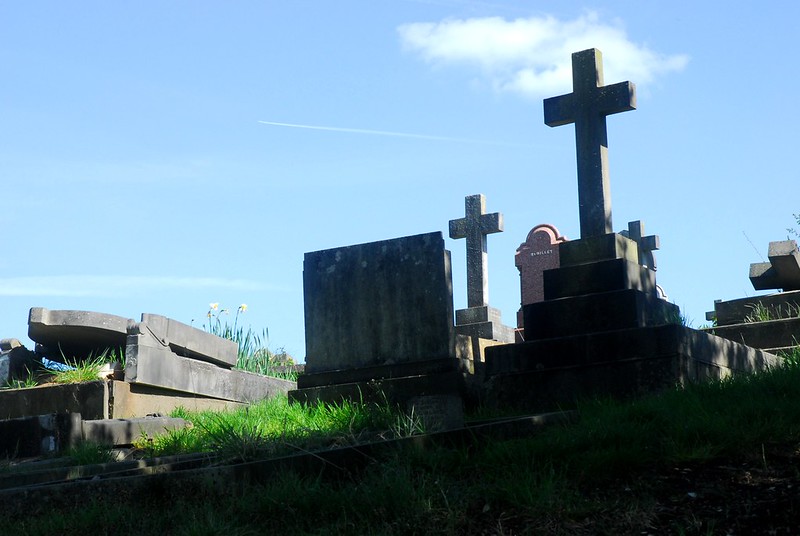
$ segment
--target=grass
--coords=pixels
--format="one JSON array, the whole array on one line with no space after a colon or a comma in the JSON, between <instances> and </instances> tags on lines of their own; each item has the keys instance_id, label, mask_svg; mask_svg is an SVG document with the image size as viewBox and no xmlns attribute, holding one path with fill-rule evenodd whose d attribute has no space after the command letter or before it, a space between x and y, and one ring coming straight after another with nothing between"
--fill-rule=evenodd
<instances>
[{"instance_id":1,"label":"grass","mask_svg":"<svg viewBox=\"0 0 800 536\"><path fill-rule=\"evenodd\" d=\"M630 533L630 527L646 526L654 515L653 483L640 475L743 456L766 460L765 446L800 442L800 367L791 365L760 374L687 387L629 402L593 400L580 403L580 422L552 427L537 436L511 440L496 440L480 446L419 448L412 445L383 454L361 471L338 476L284 471L260 485L238 488L233 483L202 486L184 495L167 489L166 494L126 498L96 497L75 509L16 519L0 517L0 524L14 534L153 533L170 526L175 534L249 534L277 532L291 534L455 534L575 533L591 519L606 522L591 533ZM305 409L277 401L232 414L197 414L193 431L174 435L168 442L182 449L214 449L233 461L277 455L282 451L314 450L389 434L397 415L380 406L316 406ZM152 450L172 448L153 439ZM699 533L684 527L676 532Z\"/></svg>"}]
</instances>

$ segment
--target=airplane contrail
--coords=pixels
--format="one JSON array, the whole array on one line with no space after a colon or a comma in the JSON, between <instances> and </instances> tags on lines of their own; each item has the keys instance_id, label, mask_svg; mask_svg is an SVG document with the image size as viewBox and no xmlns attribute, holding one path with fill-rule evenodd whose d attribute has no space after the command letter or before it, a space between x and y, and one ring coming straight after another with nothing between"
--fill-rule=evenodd
<instances>
[{"instance_id":1,"label":"airplane contrail","mask_svg":"<svg viewBox=\"0 0 800 536\"><path fill-rule=\"evenodd\" d=\"M322 126L314 125L307 125L288 123L258 120L258 122L263 124L275 126L306 129L349 133L374 135L400 137L452 142L506 146L513 147L530 147L530 145L519 143L469 139L419 134L377 130Z\"/></svg>"}]
</instances>

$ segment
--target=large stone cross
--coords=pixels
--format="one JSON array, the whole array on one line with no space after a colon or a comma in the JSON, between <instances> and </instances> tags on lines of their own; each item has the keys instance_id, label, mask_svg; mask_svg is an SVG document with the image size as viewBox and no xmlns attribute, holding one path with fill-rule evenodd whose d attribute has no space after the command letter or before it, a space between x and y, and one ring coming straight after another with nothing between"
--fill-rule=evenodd
<instances>
[{"instance_id":1,"label":"large stone cross","mask_svg":"<svg viewBox=\"0 0 800 536\"><path fill-rule=\"evenodd\" d=\"M617 113L636 109L635 85L630 82L623 82L607 86L603 86L602 53L595 48L572 54L573 93L550 98L544 100L544 123L552 127L575 123L580 225L581 239L613 232L612 227L610 189L608 166L606 116Z\"/></svg>"},{"instance_id":2,"label":"large stone cross","mask_svg":"<svg viewBox=\"0 0 800 536\"><path fill-rule=\"evenodd\" d=\"M502 213L485 214L485 195L479 194L465 197L465 217L449 221L449 234L452 239L466 238L467 287L468 299L468 307L478 307L488 305L488 260L486 235L503 231L503 224Z\"/></svg>"}]
</instances>

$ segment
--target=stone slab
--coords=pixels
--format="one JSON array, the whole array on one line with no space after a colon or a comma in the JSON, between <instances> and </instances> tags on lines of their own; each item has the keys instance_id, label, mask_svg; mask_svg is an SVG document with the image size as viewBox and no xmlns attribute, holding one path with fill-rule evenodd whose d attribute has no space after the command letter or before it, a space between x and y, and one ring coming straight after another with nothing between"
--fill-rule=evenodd
<instances>
[{"instance_id":1,"label":"stone slab","mask_svg":"<svg viewBox=\"0 0 800 536\"><path fill-rule=\"evenodd\" d=\"M145 416L154 414L167 415L179 408L183 408L189 411L221 411L237 409L245 406L247 404L202 396L166 389L114 380L110 385L111 404L110 417L126 419Z\"/></svg>"},{"instance_id":2,"label":"stone slab","mask_svg":"<svg viewBox=\"0 0 800 536\"><path fill-rule=\"evenodd\" d=\"M559 245L560 266L564 267L615 259L625 259L638 264L639 253L636 242L617 233L609 233L607 234L567 241Z\"/></svg>"},{"instance_id":3,"label":"stone slab","mask_svg":"<svg viewBox=\"0 0 800 536\"><path fill-rule=\"evenodd\" d=\"M769 315L774 319L800 316L800 291L791 291L725 301L716 301L714 305L714 316L716 320L717 326L723 326L744 323L746 318L752 315L756 307L760 307L769 311Z\"/></svg>"},{"instance_id":4,"label":"stone slab","mask_svg":"<svg viewBox=\"0 0 800 536\"><path fill-rule=\"evenodd\" d=\"M294 382L259 375L235 369L230 370L197 360L178 356L147 335L130 335L127 340L126 355L125 382L136 383L237 402L252 402L279 395L283 395L295 386Z\"/></svg>"},{"instance_id":5,"label":"stone slab","mask_svg":"<svg viewBox=\"0 0 800 536\"><path fill-rule=\"evenodd\" d=\"M755 290L782 289L788 291L800 290L800 251L795 240L786 240L770 242L768 253L769 263L757 263L751 264L749 277Z\"/></svg>"},{"instance_id":6,"label":"stone slab","mask_svg":"<svg viewBox=\"0 0 800 536\"><path fill-rule=\"evenodd\" d=\"M108 349L123 348L126 342L128 323L134 321L119 316L88 311L66 310L51 310L44 308L36 307L29 310L28 335L30 339L45 347L52 358L59 358L61 354L70 359L86 357L91 354L95 356Z\"/></svg>"},{"instance_id":7,"label":"stone slab","mask_svg":"<svg viewBox=\"0 0 800 536\"><path fill-rule=\"evenodd\" d=\"M231 340L225 339L166 317L153 314L143 313L141 317L141 323L129 330L129 334L144 334L149 333L158 340L169 347L171 351L178 355L208 362L225 367L230 368L236 365L238 358L238 344Z\"/></svg>"},{"instance_id":8,"label":"stone slab","mask_svg":"<svg viewBox=\"0 0 800 536\"><path fill-rule=\"evenodd\" d=\"M150 438L176 430L192 426L189 422L181 418L149 416L145 417L122 419L84 420L81 424L81 433L84 440L99 444L113 446L127 446L140 439L144 436Z\"/></svg>"},{"instance_id":9,"label":"stone slab","mask_svg":"<svg viewBox=\"0 0 800 536\"><path fill-rule=\"evenodd\" d=\"M486 373L488 380L487 404L492 405L518 407L536 411L573 404L578 398L598 396L636 396L692 382L726 377L733 374L751 373L782 364L777 356L726 339L678 325L665 325L529 342L513 345L495 346L487 349Z\"/></svg>"},{"instance_id":10,"label":"stone slab","mask_svg":"<svg viewBox=\"0 0 800 536\"><path fill-rule=\"evenodd\" d=\"M751 322L708 328L706 331L715 335L753 347L770 351L775 351L800 346L800 317L779 319L762 322Z\"/></svg>"},{"instance_id":11,"label":"stone slab","mask_svg":"<svg viewBox=\"0 0 800 536\"><path fill-rule=\"evenodd\" d=\"M61 413L79 413L86 419L100 419L109 418L109 407L110 397L107 382L101 381L96 381L77 384L47 385L21 389L0 390L0 419L9 419L28 416Z\"/></svg>"},{"instance_id":12,"label":"stone slab","mask_svg":"<svg viewBox=\"0 0 800 536\"><path fill-rule=\"evenodd\" d=\"M613 259L588 264L576 265L545 271L543 275L545 300L550 300L619 290L632 289L656 296L656 279L654 271L637 263L624 259Z\"/></svg>"},{"instance_id":13,"label":"stone slab","mask_svg":"<svg viewBox=\"0 0 800 536\"><path fill-rule=\"evenodd\" d=\"M525 326L525 336L527 341L614 330L659 325L678 322L680 313L678 306L637 290L624 290L553 300L526 305L523 309Z\"/></svg>"},{"instance_id":14,"label":"stone slab","mask_svg":"<svg viewBox=\"0 0 800 536\"><path fill-rule=\"evenodd\" d=\"M54 454L75 443L81 438L81 415L77 413L68 413L62 412L0 420L0 457L7 458L20 458Z\"/></svg>"},{"instance_id":15,"label":"stone slab","mask_svg":"<svg viewBox=\"0 0 800 536\"><path fill-rule=\"evenodd\" d=\"M311 373L455 357L455 338L453 326L452 282L449 252L445 249L442 233L438 232L308 253L304 257L304 288L306 344L306 372Z\"/></svg>"},{"instance_id":16,"label":"stone slab","mask_svg":"<svg viewBox=\"0 0 800 536\"><path fill-rule=\"evenodd\" d=\"M458 370L460 361L455 359L448 358L446 359L431 360L391 365L383 365L317 373L305 373L298 376L297 385L299 389L370 381L415 376L446 373Z\"/></svg>"},{"instance_id":17,"label":"stone slab","mask_svg":"<svg viewBox=\"0 0 800 536\"><path fill-rule=\"evenodd\" d=\"M549 224L542 224L533 228L528 234L525 241L517 249L515 255L515 265L519 271L520 275L521 306L531 303L535 303L544 300L543 277L543 271L560 267L559 245L567 240L565 236L561 236L557 228ZM517 327L522 329L523 323L522 308L517 312Z\"/></svg>"},{"instance_id":18,"label":"stone slab","mask_svg":"<svg viewBox=\"0 0 800 536\"><path fill-rule=\"evenodd\" d=\"M515 329L500 323L486 321L488 322L478 322L470 324L456 325L455 330L458 335L466 336L472 338L488 339L507 343L514 342L515 336Z\"/></svg>"}]
</instances>

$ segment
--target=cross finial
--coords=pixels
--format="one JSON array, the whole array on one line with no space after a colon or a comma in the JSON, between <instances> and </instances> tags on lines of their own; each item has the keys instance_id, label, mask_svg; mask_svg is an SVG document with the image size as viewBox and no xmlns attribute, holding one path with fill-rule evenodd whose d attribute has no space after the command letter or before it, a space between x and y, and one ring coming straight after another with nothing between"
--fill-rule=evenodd
<instances>
[{"instance_id":1,"label":"cross finial","mask_svg":"<svg viewBox=\"0 0 800 536\"><path fill-rule=\"evenodd\" d=\"M623 82L607 86L603 85L602 53L595 48L572 54L573 93L550 98L544 100L544 123L552 127L575 123L580 222L581 238L611 233L612 225L609 174L608 170L606 116L617 113L636 109L635 85L630 82Z\"/></svg>"},{"instance_id":2,"label":"cross finial","mask_svg":"<svg viewBox=\"0 0 800 536\"><path fill-rule=\"evenodd\" d=\"M638 249L638 256L639 264L649 268L655 272L657 269L656 262L653 251L658 250L660 246L660 240L658 235L654 235L644 236L644 224L638 220L628 223L628 229L619 233L637 243Z\"/></svg>"},{"instance_id":3,"label":"cross finial","mask_svg":"<svg viewBox=\"0 0 800 536\"><path fill-rule=\"evenodd\" d=\"M468 307L478 307L488 305L488 260L486 235L503 231L503 224L502 213L485 214L485 198L483 194L478 194L465 197L465 217L449 221L449 234L452 239L466 238L466 250Z\"/></svg>"}]
</instances>

